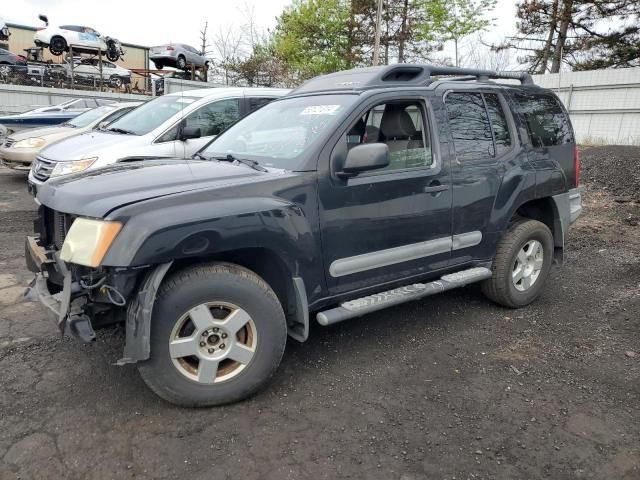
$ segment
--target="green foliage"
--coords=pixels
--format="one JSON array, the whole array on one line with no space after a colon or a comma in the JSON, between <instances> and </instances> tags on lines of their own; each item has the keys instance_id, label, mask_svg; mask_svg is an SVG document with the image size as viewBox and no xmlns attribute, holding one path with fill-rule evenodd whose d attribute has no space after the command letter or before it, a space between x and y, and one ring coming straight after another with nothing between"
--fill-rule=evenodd
<instances>
[{"instance_id":1,"label":"green foliage","mask_svg":"<svg viewBox=\"0 0 640 480\"><path fill-rule=\"evenodd\" d=\"M352 68L356 61L353 51L353 38L348 27L351 11L349 2L341 0L294 0L293 4L285 9L277 21L277 25L274 34L274 52L304 79L321 74Z\"/></svg>"},{"instance_id":2,"label":"green foliage","mask_svg":"<svg viewBox=\"0 0 640 480\"><path fill-rule=\"evenodd\" d=\"M486 13L494 8L497 0L423 0L422 4L425 11L425 21L420 27L425 39L432 40L437 39L443 41L457 40L463 37L483 30L492 24L492 20L485 17Z\"/></svg>"}]
</instances>

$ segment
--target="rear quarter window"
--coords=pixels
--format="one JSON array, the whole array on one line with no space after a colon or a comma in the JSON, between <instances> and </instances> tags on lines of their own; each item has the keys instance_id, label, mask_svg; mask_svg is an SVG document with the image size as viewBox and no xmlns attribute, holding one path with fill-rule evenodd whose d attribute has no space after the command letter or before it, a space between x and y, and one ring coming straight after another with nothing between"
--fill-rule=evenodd
<instances>
[{"instance_id":1,"label":"rear quarter window","mask_svg":"<svg viewBox=\"0 0 640 480\"><path fill-rule=\"evenodd\" d=\"M532 94L519 92L514 95L520 113L525 121L532 145L537 148L555 146L574 142L570 121L567 115L560 105L558 100L554 95L548 94Z\"/></svg>"}]
</instances>

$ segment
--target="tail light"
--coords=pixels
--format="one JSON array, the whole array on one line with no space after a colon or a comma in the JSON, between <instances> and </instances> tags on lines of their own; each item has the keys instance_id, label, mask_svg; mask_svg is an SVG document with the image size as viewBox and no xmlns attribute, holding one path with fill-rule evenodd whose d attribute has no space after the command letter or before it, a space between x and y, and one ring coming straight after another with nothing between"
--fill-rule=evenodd
<instances>
[{"instance_id":1,"label":"tail light","mask_svg":"<svg viewBox=\"0 0 640 480\"><path fill-rule=\"evenodd\" d=\"M574 159L575 181L575 187L578 187L580 183L580 153L577 145L575 145L574 148Z\"/></svg>"},{"instance_id":2,"label":"tail light","mask_svg":"<svg viewBox=\"0 0 640 480\"><path fill-rule=\"evenodd\" d=\"M47 28L45 27L37 27L36 30L39 31L44 30Z\"/></svg>"},{"instance_id":3,"label":"tail light","mask_svg":"<svg viewBox=\"0 0 640 480\"><path fill-rule=\"evenodd\" d=\"M17 58L20 60L25 61L27 60L26 57L25 57L22 55L17 55Z\"/></svg>"},{"instance_id":4,"label":"tail light","mask_svg":"<svg viewBox=\"0 0 640 480\"><path fill-rule=\"evenodd\" d=\"M174 47L170 46L169 46L165 49L168 51L173 51L175 50Z\"/></svg>"}]
</instances>

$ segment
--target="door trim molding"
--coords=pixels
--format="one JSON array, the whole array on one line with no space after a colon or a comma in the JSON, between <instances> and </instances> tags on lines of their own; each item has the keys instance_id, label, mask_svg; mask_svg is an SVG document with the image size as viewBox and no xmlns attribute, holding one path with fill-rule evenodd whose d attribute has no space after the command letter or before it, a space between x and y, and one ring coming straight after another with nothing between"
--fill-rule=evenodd
<instances>
[{"instance_id":1,"label":"door trim molding","mask_svg":"<svg viewBox=\"0 0 640 480\"><path fill-rule=\"evenodd\" d=\"M330 275L335 278L386 266L453 251L478 245L482 240L482 234L479 230L431 240L358 255L335 260L330 264L329 271Z\"/></svg>"}]
</instances>

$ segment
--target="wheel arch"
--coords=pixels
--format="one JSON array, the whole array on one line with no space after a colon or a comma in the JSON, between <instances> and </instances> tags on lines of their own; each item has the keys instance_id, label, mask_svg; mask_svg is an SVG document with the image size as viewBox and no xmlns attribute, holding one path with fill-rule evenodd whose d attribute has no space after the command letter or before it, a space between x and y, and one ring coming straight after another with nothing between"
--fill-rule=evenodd
<instances>
[{"instance_id":1,"label":"wheel arch","mask_svg":"<svg viewBox=\"0 0 640 480\"><path fill-rule=\"evenodd\" d=\"M288 334L297 341L304 342L308 337L309 324L308 305L304 280L296 274L295 266L289 264L279 253L272 249L263 247L244 247L220 251L210 255L184 258L173 262L168 274L201 263L222 262L236 264L249 270L261 277L273 290L278 298L285 313L287 320Z\"/></svg>"},{"instance_id":2,"label":"wheel arch","mask_svg":"<svg viewBox=\"0 0 640 480\"><path fill-rule=\"evenodd\" d=\"M511 218L512 221L520 217L527 218L539 221L547 226L550 230L553 236L554 242L554 260L558 263L563 263L564 259L565 227L564 227L558 204L552 196L526 201L519 206Z\"/></svg>"}]
</instances>

